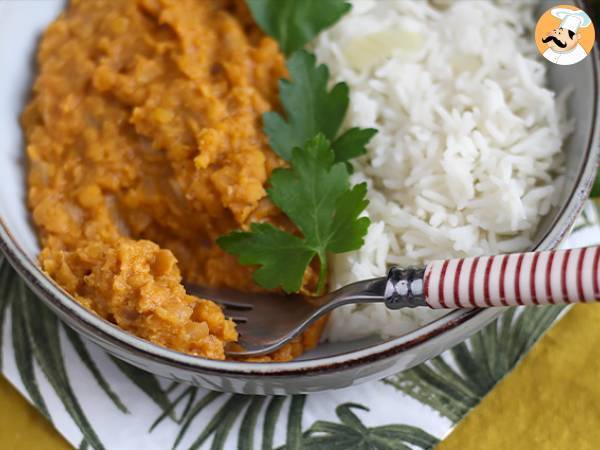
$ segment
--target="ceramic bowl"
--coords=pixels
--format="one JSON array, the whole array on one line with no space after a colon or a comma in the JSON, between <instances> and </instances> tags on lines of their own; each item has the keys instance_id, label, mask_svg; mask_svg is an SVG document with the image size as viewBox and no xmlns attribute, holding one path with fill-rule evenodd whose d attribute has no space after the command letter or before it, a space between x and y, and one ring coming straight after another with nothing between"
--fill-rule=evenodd
<instances>
[{"instance_id":1,"label":"ceramic bowl","mask_svg":"<svg viewBox=\"0 0 600 450\"><path fill-rule=\"evenodd\" d=\"M38 295L63 321L112 354L136 366L159 375L216 390L253 394L287 394L341 388L365 381L384 377L411 367L436 355L471 335L500 313L498 309L476 310L456 310L414 331L397 338L386 340L375 338L346 343L324 344L295 361L283 363L247 363L209 360L190 356L160 347L131 335L85 309L43 273L35 262L39 247L28 214L25 201L24 147L18 119L29 92L34 74L33 58L39 34L64 6L63 0L49 0L42 2L0 2L0 181L0 245L9 261ZM556 247L569 230L587 196L596 172L600 138L598 115L600 101L597 52L595 47L592 56L573 66L548 66L551 86L558 92L570 86L574 89L569 102L569 114L576 119L576 130L565 145L566 159L566 181L561 192L559 204L543 220L537 232L534 249L548 249Z\"/></svg>"}]
</instances>

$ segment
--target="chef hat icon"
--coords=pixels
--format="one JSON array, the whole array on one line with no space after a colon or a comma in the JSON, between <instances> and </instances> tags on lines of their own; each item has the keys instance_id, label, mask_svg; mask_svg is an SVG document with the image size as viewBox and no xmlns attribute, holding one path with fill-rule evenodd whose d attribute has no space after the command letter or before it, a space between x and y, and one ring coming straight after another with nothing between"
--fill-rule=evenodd
<instances>
[{"instance_id":1,"label":"chef hat icon","mask_svg":"<svg viewBox=\"0 0 600 450\"><path fill-rule=\"evenodd\" d=\"M584 11L580 10L575 11L570 9L564 8L554 8L551 10L551 14L561 20L560 27L564 29L569 30L575 33L581 28L586 28L591 24L591 20L587 14Z\"/></svg>"}]
</instances>

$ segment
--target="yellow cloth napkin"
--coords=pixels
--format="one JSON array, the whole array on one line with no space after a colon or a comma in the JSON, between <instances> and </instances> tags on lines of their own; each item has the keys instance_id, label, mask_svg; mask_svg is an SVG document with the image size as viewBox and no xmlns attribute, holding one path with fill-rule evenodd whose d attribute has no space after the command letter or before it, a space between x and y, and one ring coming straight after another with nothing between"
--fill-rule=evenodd
<instances>
[{"instance_id":1,"label":"yellow cloth napkin","mask_svg":"<svg viewBox=\"0 0 600 450\"><path fill-rule=\"evenodd\" d=\"M493 390L435 450L480 450L484 449L537 450L583 450L600 448L600 331L600 304L575 306L560 322L548 332L526 357L524 361Z\"/></svg>"},{"instance_id":2,"label":"yellow cloth napkin","mask_svg":"<svg viewBox=\"0 0 600 450\"><path fill-rule=\"evenodd\" d=\"M23 450L41 449L48 450L66 450L71 448L68 444L42 415L22 397L20 393L12 387L4 378L0 375L0 449Z\"/></svg>"},{"instance_id":3,"label":"yellow cloth napkin","mask_svg":"<svg viewBox=\"0 0 600 450\"><path fill-rule=\"evenodd\" d=\"M495 388L435 450L493 450L500 449L583 450L600 448L600 350L600 305L580 305L573 308L533 349L523 362ZM46 450L61 450L69 448L68 444L55 432L45 419L18 394L4 379L0 379L0 447L15 450L38 448Z\"/></svg>"}]
</instances>

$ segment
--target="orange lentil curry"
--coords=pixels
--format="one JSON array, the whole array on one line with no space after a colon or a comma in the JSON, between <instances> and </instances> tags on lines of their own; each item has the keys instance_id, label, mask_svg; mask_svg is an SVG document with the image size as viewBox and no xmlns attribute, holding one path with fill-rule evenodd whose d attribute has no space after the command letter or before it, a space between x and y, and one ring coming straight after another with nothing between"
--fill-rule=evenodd
<instances>
[{"instance_id":1,"label":"orange lentil curry","mask_svg":"<svg viewBox=\"0 0 600 450\"><path fill-rule=\"evenodd\" d=\"M43 269L81 304L122 328L162 346L206 358L223 359L225 344L238 340L235 326L215 303L186 294L181 279L205 285L232 287L241 290L257 290L251 279L252 269L240 265L214 243L217 238L235 229L247 228L251 221L268 221L288 230L291 224L266 198L265 184L272 170L284 163L270 150L262 129L261 114L278 106L277 80L286 75L285 62L275 42L258 30L242 0L71 0L67 9L44 33L38 52L38 71L32 97L22 117L29 163L28 200L42 245L39 261ZM322 320L304 335L264 360L289 360L316 345L324 324ZM314 270L306 271L305 287L314 282Z\"/></svg>"}]
</instances>

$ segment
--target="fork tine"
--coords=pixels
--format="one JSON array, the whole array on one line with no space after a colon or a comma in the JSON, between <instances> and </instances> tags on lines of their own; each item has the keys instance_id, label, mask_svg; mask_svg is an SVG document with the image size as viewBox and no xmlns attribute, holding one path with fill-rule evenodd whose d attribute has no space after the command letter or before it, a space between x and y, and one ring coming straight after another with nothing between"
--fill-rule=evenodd
<instances>
[{"instance_id":1,"label":"fork tine","mask_svg":"<svg viewBox=\"0 0 600 450\"><path fill-rule=\"evenodd\" d=\"M273 336L266 336L265 332L273 322L274 317L291 319L295 322L305 316L314 309L314 306L308 306L306 298L297 294L287 295L271 292L241 292L228 289L206 287L188 283L184 283L187 293L211 300L218 304L222 309L225 316L235 322L239 338L237 345L242 347L231 351L231 355L248 356L268 353L284 344L302 331L295 331L293 335L287 336L286 323L279 324L284 326L283 331L280 326ZM294 313L288 318L290 312Z\"/></svg>"},{"instance_id":2,"label":"fork tine","mask_svg":"<svg viewBox=\"0 0 600 450\"><path fill-rule=\"evenodd\" d=\"M190 283L184 283L187 292L190 294L213 301L225 307L229 307L233 309L243 310L244 309L252 309L253 305L244 300L249 295L229 289L219 288L212 288Z\"/></svg>"},{"instance_id":3,"label":"fork tine","mask_svg":"<svg viewBox=\"0 0 600 450\"><path fill-rule=\"evenodd\" d=\"M226 316L226 318L231 320L235 322L237 324L242 324L247 322L247 318L246 317L238 316Z\"/></svg>"},{"instance_id":4,"label":"fork tine","mask_svg":"<svg viewBox=\"0 0 600 450\"><path fill-rule=\"evenodd\" d=\"M225 310L229 310L233 312L240 312L252 310L254 307L250 304L242 304L234 302L219 300L211 300L220 306Z\"/></svg>"},{"instance_id":5,"label":"fork tine","mask_svg":"<svg viewBox=\"0 0 600 450\"><path fill-rule=\"evenodd\" d=\"M225 316L229 318L234 317L242 317L246 320L248 315L255 308L251 305L247 305L242 308L236 305L232 305L226 302L214 302L221 307Z\"/></svg>"}]
</instances>

